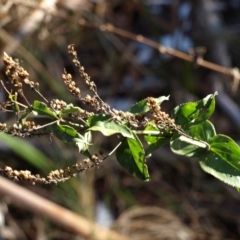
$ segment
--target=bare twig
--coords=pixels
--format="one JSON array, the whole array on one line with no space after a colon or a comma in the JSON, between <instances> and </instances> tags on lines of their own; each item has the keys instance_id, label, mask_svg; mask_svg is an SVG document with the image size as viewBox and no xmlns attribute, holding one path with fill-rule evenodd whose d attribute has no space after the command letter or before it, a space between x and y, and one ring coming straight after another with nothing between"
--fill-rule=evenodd
<instances>
[{"instance_id":1,"label":"bare twig","mask_svg":"<svg viewBox=\"0 0 240 240\"><path fill-rule=\"evenodd\" d=\"M81 26L89 27L98 29L104 32L109 32L131 39L134 41L140 42L158 50L162 54L168 54L177 58L190 62L197 65L208 69L231 77L234 81L233 87L235 91L235 89L238 84L237 83L240 79L240 72L235 70L238 68L229 68L207 61L202 58L196 60L196 56L190 50L188 54L169 47L166 47L141 35L138 35L116 27L109 23L103 24L94 24L87 21L83 18L79 20L73 17L69 17L65 15L61 14L57 12L49 11L45 8L39 6L19 2L19 4L22 4L27 7L41 10L55 17L63 19L69 22L76 23L78 22Z\"/></svg>"}]
</instances>

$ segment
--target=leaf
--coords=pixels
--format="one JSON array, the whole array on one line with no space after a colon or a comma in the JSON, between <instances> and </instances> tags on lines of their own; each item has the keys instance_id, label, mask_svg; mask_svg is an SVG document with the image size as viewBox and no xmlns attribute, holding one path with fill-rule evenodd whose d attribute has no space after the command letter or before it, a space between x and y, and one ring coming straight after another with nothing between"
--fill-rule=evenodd
<instances>
[{"instance_id":1,"label":"leaf","mask_svg":"<svg viewBox=\"0 0 240 240\"><path fill-rule=\"evenodd\" d=\"M67 114L80 113L84 112L84 110L78 107L74 106L72 105L74 104L68 104L65 108L60 111L60 114Z\"/></svg>"},{"instance_id":2,"label":"leaf","mask_svg":"<svg viewBox=\"0 0 240 240\"><path fill-rule=\"evenodd\" d=\"M230 138L224 135L217 135L212 138L210 145L211 151L204 156L201 157L199 163L203 170L226 183L234 187L240 188L240 149L238 145Z\"/></svg>"},{"instance_id":3,"label":"leaf","mask_svg":"<svg viewBox=\"0 0 240 240\"><path fill-rule=\"evenodd\" d=\"M174 108L171 115L175 120L175 123L182 126L182 128L186 130L201 123L205 121L211 116L214 111L215 107L215 97L217 94L217 92L214 93L207 96L203 99L199 101L195 102L191 102L182 104Z\"/></svg>"},{"instance_id":4,"label":"leaf","mask_svg":"<svg viewBox=\"0 0 240 240\"><path fill-rule=\"evenodd\" d=\"M164 131L160 131L159 128L156 127L151 124L155 124L154 121L151 121L145 128L143 132L144 132L145 135L144 136L145 141L147 141L149 143L154 143L158 141L158 139L167 138L168 138L168 136L166 132Z\"/></svg>"},{"instance_id":5,"label":"leaf","mask_svg":"<svg viewBox=\"0 0 240 240\"><path fill-rule=\"evenodd\" d=\"M160 132L159 135L154 135L148 134L150 135L144 135L145 142L146 141L149 143L154 143L158 141L159 138ZM159 129L158 128L151 125L151 124L155 124L154 123L152 120L145 128L144 131L152 131L159 132Z\"/></svg>"},{"instance_id":6,"label":"leaf","mask_svg":"<svg viewBox=\"0 0 240 240\"><path fill-rule=\"evenodd\" d=\"M211 122L207 121L199 125L192 127L186 134L193 138L192 143L192 144L188 142L188 143L182 140L181 139L181 135L179 134L172 138L171 144L170 142L171 149L175 154L182 155L188 157L199 157L204 154L209 150L199 147L195 144L195 140L200 140L200 145L202 141L208 143L216 134L215 129Z\"/></svg>"},{"instance_id":7,"label":"leaf","mask_svg":"<svg viewBox=\"0 0 240 240\"><path fill-rule=\"evenodd\" d=\"M29 163L33 166L41 170L49 170L51 167L51 160L45 155L25 140L17 137L10 136L4 133L0 133L0 138L2 142L10 148L15 153L19 156L24 160Z\"/></svg>"},{"instance_id":8,"label":"leaf","mask_svg":"<svg viewBox=\"0 0 240 240\"><path fill-rule=\"evenodd\" d=\"M236 169L236 170L240 171L240 149L238 145L229 137L224 135L216 135L212 140L210 145L211 147L211 151L218 155L220 157L230 165Z\"/></svg>"},{"instance_id":9,"label":"leaf","mask_svg":"<svg viewBox=\"0 0 240 240\"><path fill-rule=\"evenodd\" d=\"M207 121L204 122L196 126L195 126L188 131L189 135L193 137L194 138L196 138L206 142L210 142L212 138L216 135L216 132L214 126L211 122L207 120Z\"/></svg>"},{"instance_id":10,"label":"leaf","mask_svg":"<svg viewBox=\"0 0 240 240\"><path fill-rule=\"evenodd\" d=\"M148 105L147 107L147 99L148 98L144 99L132 106L132 107L127 111L135 115L137 115L145 113L149 111L150 109ZM162 96L158 98L155 98L156 102L160 105L163 101L168 100L169 100L169 96Z\"/></svg>"},{"instance_id":11,"label":"leaf","mask_svg":"<svg viewBox=\"0 0 240 240\"><path fill-rule=\"evenodd\" d=\"M91 144L92 140L92 135L90 131L88 132L86 132L83 137L81 134L78 135L82 137L80 138L74 138L74 140L73 140L76 144L79 150L79 152L83 153L83 154L85 155L87 154L84 154L86 151L86 153L88 152L87 156L89 157L89 155L91 156L89 152L88 151L89 145Z\"/></svg>"},{"instance_id":12,"label":"leaf","mask_svg":"<svg viewBox=\"0 0 240 240\"><path fill-rule=\"evenodd\" d=\"M145 132L149 131L150 132L159 132L159 135L154 135L148 134L150 135L144 135L144 138L145 140L148 144L148 146L146 150L146 155L148 155L152 153L154 151L158 149L166 144L170 142L170 138L162 135L161 134L158 128L155 127L151 125L154 122L150 122L150 123L144 130Z\"/></svg>"},{"instance_id":13,"label":"leaf","mask_svg":"<svg viewBox=\"0 0 240 240\"><path fill-rule=\"evenodd\" d=\"M92 117L88 119L87 123L91 126L88 130L95 131L100 131L103 135L108 136L119 133L120 134L125 137L134 139L134 136L132 132L128 127L124 125L119 123L112 120L112 121L109 120L109 116L98 116L96 117L92 116Z\"/></svg>"},{"instance_id":14,"label":"leaf","mask_svg":"<svg viewBox=\"0 0 240 240\"><path fill-rule=\"evenodd\" d=\"M90 127L95 126L97 122L101 122L109 120L110 122L111 116L108 116L104 114L96 114L94 115L89 117L87 121L87 123Z\"/></svg>"},{"instance_id":15,"label":"leaf","mask_svg":"<svg viewBox=\"0 0 240 240\"><path fill-rule=\"evenodd\" d=\"M147 166L145 163L145 153L142 145L139 139L135 135L136 139L124 138L119 148L117 149L116 154L117 159L120 165L125 169L132 175L141 179L147 181L150 179Z\"/></svg>"},{"instance_id":16,"label":"leaf","mask_svg":"<svg viewBox=\"0 0 240 240\"><path fill-rule=\"evenodd\" d=\"M80 140L84 141L84 139L73 127L66 125L61 125L58 123L54 123L56 124L51 125L51 129L52 129L54 135L58 138L64 142L68 143L69 142L73 142L77 141L74 139L80 139L79 142Z\"/></svg>"},{"instance_id":17,"label":"leaf","mask_svg":"<svg viewBox=\"0 0 240 240\"><path fill-rule=\"evenodd\" d=\"M45 103L37 101L34 101L32 108L34 110L34 114L37 115L43 115L56 119L58 119L57 115L52 111L49 109Z\"/></svg>"}]
</instances>

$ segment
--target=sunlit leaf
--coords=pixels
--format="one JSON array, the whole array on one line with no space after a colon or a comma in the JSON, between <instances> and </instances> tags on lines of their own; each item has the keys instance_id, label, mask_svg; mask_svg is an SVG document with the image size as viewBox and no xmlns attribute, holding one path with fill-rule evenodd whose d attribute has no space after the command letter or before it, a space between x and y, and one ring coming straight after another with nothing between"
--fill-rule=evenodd
<instances>
[{"instance_id":1,"label":"sunlit leaf","mask_svg":"<svg viewBox=\"0 0 240 240\"><path fill-rule=\"evenodd\" d=\"M34 101L33 106L32 104L32 109L35 111L33 111L35 115L43 115L56 119L58 119L57 115L51 110L49 109L45 103L37 101Z\"/></svg>"},{"instance_id":2,"label":"sunlit leaf","mask_svg":"<svg viewBox=\"0 0 240 240\"><path fill-rule=\"evenodd\" d=\"M175 120L176 124L181 125L183 129L188 129L199 124L200 124L205 121L211 116L214 111L215 107L215 96L218 94L216 93L209 95L203 99L199 101L195 102L191 102L182 104L174 108L171 115Z\"/></svg>"},{"instance_id":3,"label":"sunlit leaf","mask_svg":"<svg viewBox=\"0 0 240 240\"><path fill-rule=\"evenodd\" d=\"M240 187L240 149L238 145L230 138L224 135L217 135L212 138L210 145L212 150L204 156L200 157L200 165L204 171L209 173L215 177L230 185L234 187Z\"/></svg>"},{"instance_id":4,"label":"sunlit leaf","mask_svg":"<svg viewBox=\"0 0 240 240\"><path fill-rule=\"evenodd\" d=\"M98 115L94 117L90 117L87 122L91 127L87 130L96 131L100 131L103 135L108 136L119 133L119 134L123 134L121 135L128 138L134 138L132 131L126 126L123 124L119 123L116 121L109 119L109 116L99 115Z\"/></svg>"}]
</instances>

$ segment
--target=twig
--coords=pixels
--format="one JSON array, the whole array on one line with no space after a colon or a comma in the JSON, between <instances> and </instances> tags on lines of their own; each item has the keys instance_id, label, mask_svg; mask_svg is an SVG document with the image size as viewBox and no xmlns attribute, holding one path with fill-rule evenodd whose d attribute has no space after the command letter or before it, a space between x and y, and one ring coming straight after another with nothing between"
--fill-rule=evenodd
<instances>
[{"instance_id":1,"label":"twig","mask_svg":"<svg viewBox=\"0 0 240 240\"><path fill-rule=\"evenodd\" d=\"M107 158L113 154L122 143L122 141L120 141L117 145L111 152L107 154L108 155L104 157L103 160L107 159Z\"/></svg>"},{"instance_id":2,"label":"twig","mask_svg":"<svg viewBox=\"0 0 240 240\"><path fill-rule=\"evenodd\" d=\"M0 83L5 91L9 94L7 95L11 95L11 94L8 90L4 84L2 80L0 80ZM20 106L22 106L24 108L29 108L27 106L19 102L12 99L11 102L12 102L19 105Z\"/></svg>"},{"instance_id":3,"label":"twig","mask_svg":"<svg viewBox=\"0 0 240 240\"><path fill-rule=\"evenodd\" d=\"M169 47L166 47L141 35L137 35L122 29L116 27L111 24L107 24L95 25L88 22L84 19L80 19L78 23L82 26L90 27L99 29L100 31L107 32L115 33L116 34L133 40L144 44L156 49L161 53L164 54L168 54L177 58L196 64L195 57L192 53L187 54L187 53L182 52ZM240 79L240 73L232 70L237 68L227 68L216 64L205 60L201 58L201 61L197 61L197 65L220 73L231 77L239 81Z\"/></svg>"},{"instance_id":4,"label":"twig","mask_svg":"<svg viewBox=\"0 0 240 240\"><path fill-rule=\"evenodd\" d=\"M236 68L227 68L211 62L207 61L202 58L196 62L196 56L189 51L189 54L176 50L172 48L163 46L157 42L151 40L141 35L137 35L122 29L116 27L108 23L99 25L88 22L84 19L77 20L76 18L66 16L62 14L56 13L49 11L45 8L39 6L28 4L18 1L19 4L32 8L41 10L55 17L74 23L78 22L82 26L94 28L98 29L104 32L110 32L133 40L144 44L156 49L163 54L168 54L177 58L190 62L197 65L220 73L231 77L235 81L233 87L234 89L237 85L236 81L240 81L240 73L236 71Z\"/></svg>"}]
</instances>

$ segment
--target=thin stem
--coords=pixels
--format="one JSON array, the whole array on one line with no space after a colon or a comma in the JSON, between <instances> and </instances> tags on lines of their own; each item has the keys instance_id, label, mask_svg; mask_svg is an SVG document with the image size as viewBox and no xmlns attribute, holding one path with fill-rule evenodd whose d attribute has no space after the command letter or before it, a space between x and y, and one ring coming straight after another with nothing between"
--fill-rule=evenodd
<instances>
[{"instance_id":1,"label":"thin stem","mask_svg":"<svg viewBox=\"0 0 240 240\"><path fill-rule=\"evenodd\" d=\"M59 120L64 123L66 123L72 126L81 128L85 126L82 125L79 125L79 124L68 121L67 121L63 119ZM86 124L86 123L83 119L82 121Z\"/></svg>"},{"instance_id":2,"label":"thin stem","mask_svg":"<svg viewBox=\"0 0 240 240\"><path fill-rule=\"evenodd\" d=\"M12 99L9 100L14 103L19 105L20 106L25 107L23 108L27 108L29 107L19 102ZM9 94L7 95L11 95L11 94L8 90L4 84L2 80L0 80L0 82L5 91Z\"/></svg>"},{"instance_id":3,"label":"thin stem","mask_svg":"<svg viewBox=\"0 0 240 240\"><path fill-rule=\"evenodd\" d=\"M107 154L108 155L104 157L103 160L104 160L114 153L117 149L122 143L122 141L120 141L117 145L111 152Z\"/></svg>"},{"instance_id":4,"label":"thin stem","mask_svg":"<svg viewBox=\"0 0 240 240\"><path fill-rule=\"evenodd\" d=\"M19 89L18 92L24 99L30 108L31 105L28 101L23 92L22 89Z\"/></svg>"},{"instance_id":5,"label":"thin stem","mask_svg":"<svg viewBox=\"0 0 240 240\"><path fill-rule=\"evenodd\" d=\"M59 119L58 119L54 121L46 124L38 127L33 130L38 130L42 128L44 128L53 124L59 121Z\"/></svg>"},{"instance_id":6,"label":"thin stem","mask_svg":"<svg viewBox=\"0 0 240 240\"><path fill-rule=\"evenodd\" d=\"M34 90L38 95L39 93L39 96L43 98L43 99L46 103L50 102L39 92L41 91L38 91L35 87Z\"/></svg>"}]
</instances>

